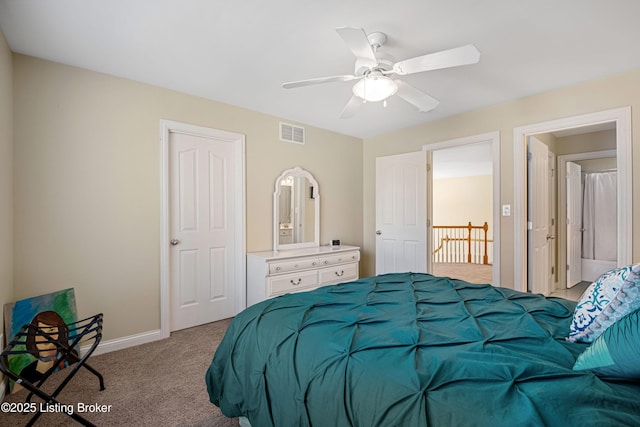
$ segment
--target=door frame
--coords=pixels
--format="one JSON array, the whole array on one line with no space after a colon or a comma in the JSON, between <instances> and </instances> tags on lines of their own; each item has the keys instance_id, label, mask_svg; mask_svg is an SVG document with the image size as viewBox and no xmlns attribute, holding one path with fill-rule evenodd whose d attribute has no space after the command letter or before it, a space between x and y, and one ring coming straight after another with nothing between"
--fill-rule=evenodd
<instances>
[{"instance_id":1,"label":"door frame","mask_svg":"<svg viewBox=\"0 0 640 427\"><path fill-rule=\"evenodd\" d=\"M501 197L500 190L500 131L494 131L486 133L479 134L448 140L441 141L423 145L422 149L427 152L428 171L427 176L427 252L428 256L427 263L427 270L432 273L433 269L431 253L433 253L433 240L431 224L433 217L433 200L432 153L437 150L456 147L478 143L490 142L492 147L493 199L493 250L492 283L495 286L500 286L500 252L501 244L500 231L501 227L500 206Z\"/></svg>"},{"instance_id":2,"label":"door frame","mask_svg":"<svg viewBox=\"0 0 640 427\"><path fill-rule=\"evenodd\" d=\"M616 138L617 166L619 179L617 192L618 206L618 266L631 264L632 246L632 196L632 162L631 113L631 106L624 107L528 125L514 128L513 142L514 146L514 289L526 292L527 262L527 233L526 226L527 222L526 189L527 181L526 176L527 170L526 147L527 137L534 134L545 133L603 123L612 122L616 123Z\"/></svg>"},{"instance_id":3,"label":"door frame","mask_svg":"<svg viewBox=\"0 0 640 427\"><path fill-rule=\"evenodd\" d=\"M234 184L235 201L234 210L235 243L235 272L236 282L234 288L235 296L235 314L239 312L246 307L246 224L245 147L245 136L242 134L168 120L160 119L160 126L160 272L160 328L161 338L170 337L170 264L169 260L170 232L169 225L170 215L169 184L170 180L169 165L169 146L171 133L179 133L229 142L233 144L234 150L234 165L235 169Z\"/></svg>"},{"instance_id":4,"label":"door frame","mask_svg":"<svg viewBox=\"0 0 640 427\"><path fill-rule=\"evenodd\" d=\"M577 161L616 157L616 150L603 150L599 151L587 152L563 155L558 156L558 161L559 177L565 177L567 172L567 163ZM558 180L558 218L563 219L558 222L558 236L566 236L567 232L566 215L567 217L567 190L566 179ZM558 289L567 289L567 279L566 268L559 268L557 278ZM558 252L558 266L565 266L567 263L567 245L565 244L564 250Z\"/></svg>"}]
</instances>

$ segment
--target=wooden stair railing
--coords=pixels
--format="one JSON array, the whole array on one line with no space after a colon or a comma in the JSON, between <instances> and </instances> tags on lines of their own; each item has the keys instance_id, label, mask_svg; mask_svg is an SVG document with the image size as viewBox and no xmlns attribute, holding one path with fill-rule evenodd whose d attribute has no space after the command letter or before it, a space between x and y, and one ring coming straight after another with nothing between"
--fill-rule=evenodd
<instances>
[{"instance_id":1,"label":"wooden stair railing","mask_svg":"<svg viewBox=\"0 0 640 427\"><path fill-rule=\"evenodd\" d=\"M433 226L434 242L436 242L436 247L433 254L433 262L465 263L489 264L488 249L488 244L494 241L488 238L488 223L486 222L481 226L474 226L470 221L467 225L447 226Z\"/></svg>"}]
</instances>

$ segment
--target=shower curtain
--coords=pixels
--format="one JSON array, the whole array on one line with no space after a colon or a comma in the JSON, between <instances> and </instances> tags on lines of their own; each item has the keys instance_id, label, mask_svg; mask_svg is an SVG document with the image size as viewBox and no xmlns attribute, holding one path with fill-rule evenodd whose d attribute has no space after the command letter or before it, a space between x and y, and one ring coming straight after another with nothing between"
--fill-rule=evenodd
<instances>
[{"instance_id":1,"label":"shower curtain","mask_svg":"<svg viewBox=\"0 0 640 427\"><path fill-rule=\"evenodd\" d=\"M611 261L617 261L617 174L614 170L604 172L590 172L584 174L583 201L583 222L582 257L586 259L593 259Z\"/></svg>"}]
</instances>

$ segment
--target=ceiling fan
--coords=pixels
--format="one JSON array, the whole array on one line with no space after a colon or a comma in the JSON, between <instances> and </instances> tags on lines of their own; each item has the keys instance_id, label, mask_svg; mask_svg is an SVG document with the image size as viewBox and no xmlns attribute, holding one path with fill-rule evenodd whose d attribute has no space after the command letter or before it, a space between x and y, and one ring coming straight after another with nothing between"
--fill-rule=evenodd
<instances>
[{"instance_id":1,"label":"ceiling fan","mask_svg":"<svg viewBox=\"0 0 640 427\"><path fill-rule=\"evenodd\" d=\"M479 62L480 54L476 47L471 44L459 47L396 62L389 56L378 50L387 42L386 34L379 32L374 32L367 35L362 28L341 27L336 30L356 57L354 74L317 78L284 83L281 87L288 89L311 85L335 82L357 81L353 88L353 95L341 113L339 118L348 118L353 116L364 102L373 102L382 101L386 104L386 99L395 94L414 106L421 112L426 112L432 110L439 104L438 100L401 80L391 78L392 75L407 75L427 71L464 65L473 64Z\"/></svg>"}]
</instances>

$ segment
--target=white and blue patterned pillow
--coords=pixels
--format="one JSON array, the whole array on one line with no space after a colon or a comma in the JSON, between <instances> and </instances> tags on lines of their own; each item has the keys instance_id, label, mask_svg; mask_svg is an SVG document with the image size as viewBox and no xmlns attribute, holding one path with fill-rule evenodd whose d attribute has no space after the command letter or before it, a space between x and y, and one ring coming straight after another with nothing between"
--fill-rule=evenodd
<instances>
[{"instance_id":1,"label":"white and blue patterned pillow","mask_svg":"<svg viewBox=\"0 0 640 427\"><path fill-rule=\"evenodd\" d=\"M580 298L575 310L568 340L574 342L592 342L610 326L624 316L640 308L640 263L631 266L614 269L605 273L595 282L590 285Z\"/></svg>"}]
</instances>

